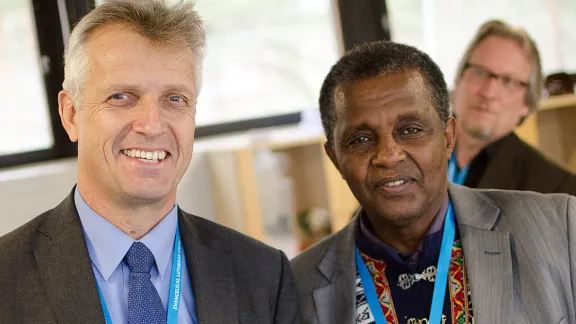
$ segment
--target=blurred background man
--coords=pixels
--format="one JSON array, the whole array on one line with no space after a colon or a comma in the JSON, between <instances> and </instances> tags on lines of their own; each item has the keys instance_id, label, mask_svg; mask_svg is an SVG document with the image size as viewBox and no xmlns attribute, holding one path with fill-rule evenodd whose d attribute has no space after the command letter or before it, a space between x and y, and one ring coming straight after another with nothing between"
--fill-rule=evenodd
<instances>
[{"instance_id":1,"label":"blurred background man","mask_svg":"<svg viewBox=\"0 0 576 324\"><path fill-rule=\"evenodd\" d=\"M513 131L527 116L538 108L542 90L542 77L540 55L535 43L523 29L513 27L501 21L491 20L482 25L468 47L460 63L456 77L453 95L453 112L456 117L457 143L450 163L449 174L451 181L471 187L523 190L529 190L545 193L561 192L576 195L576 177L561 167L548 160L539 152L520 139Z\"/></svg>"}]
</instances>

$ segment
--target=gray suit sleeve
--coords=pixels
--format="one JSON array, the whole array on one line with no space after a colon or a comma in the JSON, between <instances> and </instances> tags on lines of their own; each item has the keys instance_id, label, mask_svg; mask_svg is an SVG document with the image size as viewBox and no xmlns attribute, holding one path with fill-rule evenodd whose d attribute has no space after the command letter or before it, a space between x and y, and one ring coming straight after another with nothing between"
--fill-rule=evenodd
<instances>
[{"instance_id":1,"label":"gray suit sleeve","mask_svg":"<svg viewBox=\"0 0 576 324\"><path fill-rule=\"evenodd\" d=\"M281 269L280 280L273 324L301 324L301 313L300 311L298 297L293 275L289 262L285 254L281 251L279 251L281 259Z\"/></svg>"},{"instance_id":2,"label":"gray suit sleeve","mask_svg":"<svg viewBox=\"0 0 576 324\"><path fill-rule=\"evenodd\" d=\"M571 284L572 292L572 296L575 296L576 290L576 197L570 196L568 200L567 209L567 215L568 235L570 271ZM573 300L574 306L576 310L576 300Z\"/></svg>"}]
</instances>

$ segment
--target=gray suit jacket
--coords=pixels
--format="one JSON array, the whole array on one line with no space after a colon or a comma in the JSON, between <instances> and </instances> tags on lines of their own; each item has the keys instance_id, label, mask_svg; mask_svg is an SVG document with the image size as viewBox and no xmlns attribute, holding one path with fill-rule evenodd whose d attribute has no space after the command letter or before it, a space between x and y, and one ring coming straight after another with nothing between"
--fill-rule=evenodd
<instances>
[{"instance_id":1,"label":"gray suit jacket","mask_svg":"<svg viewBox=\"0 0 576 324\"><path fill-rule=\"evenodd\" d=\"M576 323L575 311L576 229L576 198L563 194L546 195L530 192L487 190L475 190L451 184L449 190L458 223L458 227L463 244L465 261L471 288L475 324L543 323ZM300 298L304 323L331 324L355 324L355 273L354 246L357 221L353 223L297 256L292 263Z\"/></svg>"},{"instance_id":2,"label":"gray suit jacket","mask_svg":"<svg viewBox=\"0 0 576 324\"><path fill-rule=\"evenodd\" d=\"M56 208L44 213L18 229L0 238L0 323L76 324L83 323L104 323L104 317L82 228L71 194ZM281 252L234 231L179 210L179 226L200 322L218 324L227 323L300 323L299 307L291 270L286 256Z\"/></svg>"}]
</instances>

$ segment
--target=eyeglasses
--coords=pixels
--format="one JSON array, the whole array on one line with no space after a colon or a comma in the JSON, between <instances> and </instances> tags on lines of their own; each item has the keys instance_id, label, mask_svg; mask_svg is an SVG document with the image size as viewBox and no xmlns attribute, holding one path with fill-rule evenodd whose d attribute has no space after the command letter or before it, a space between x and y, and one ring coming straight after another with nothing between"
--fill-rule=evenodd
<instances>
[{"instance_id":1,"label":"eyeglasses","mask_svg":"<svg viewBox=\"0 0 576 324\"><path fill-rule=\"evenodd\" d=\"M464 70L470 70L472 79L477 82L483 83L488 81L493 78L497 79L503 87L507 90L512 93L519 91L520 89L528 87L529 83L518 80L506 75L497 74L480 65L469 63L464 64Z\"/></svg>"}]
</instances>

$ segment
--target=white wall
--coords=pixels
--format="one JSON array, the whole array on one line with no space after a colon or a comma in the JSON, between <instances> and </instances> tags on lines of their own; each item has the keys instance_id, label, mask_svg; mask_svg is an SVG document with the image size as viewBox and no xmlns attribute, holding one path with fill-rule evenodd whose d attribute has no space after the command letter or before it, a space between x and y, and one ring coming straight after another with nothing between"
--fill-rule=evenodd
<instances>
[{"instance_id":1,"label":"white wall","mask_svg":"<svg viewBox=\"0 0 576 324\"><path fill-rule=\"evenodd\" d=\"M74 158L19 167L0 171L0 204L1 208L0 217L0 236L16 228L45 211L54 207L68 195L76 182L77 172L77 162ZM178 203L184 210L209 219L214 219L214 209L212 199L212 190L207 156L205 153L195 152L189 168L180 183L178 191Z\"/></svg>"}]
</instances>

